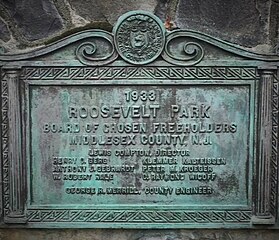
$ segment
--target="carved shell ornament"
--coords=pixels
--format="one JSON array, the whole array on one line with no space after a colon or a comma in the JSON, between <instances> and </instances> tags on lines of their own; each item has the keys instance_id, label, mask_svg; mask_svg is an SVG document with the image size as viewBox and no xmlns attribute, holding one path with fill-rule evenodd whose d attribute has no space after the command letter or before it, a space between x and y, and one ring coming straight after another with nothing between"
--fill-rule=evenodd
<instances>
[{"instance_id":1,"label":"carved shell ornament","mask_svg":"<svg viewBox=\"0 0 279 240\"><path fill-rule=\"evenodd\" d=\"M129 12L120 17L118 21L113 30L116 48L120 56L126 61L133 64L145 64L149 63L153 61L160 55L164 48L165 42L165 29L161 20L157 17L147 12L143 11L139 11L135 12Z\"/></svg>"}]
</instances>

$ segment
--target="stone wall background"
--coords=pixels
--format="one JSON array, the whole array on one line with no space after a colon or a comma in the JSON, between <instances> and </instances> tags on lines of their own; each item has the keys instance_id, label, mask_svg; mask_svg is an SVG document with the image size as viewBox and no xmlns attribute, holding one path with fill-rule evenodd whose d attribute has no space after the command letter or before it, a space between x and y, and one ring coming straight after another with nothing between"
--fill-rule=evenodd
<instances>
[{"instance_id":1,"label":"stone wall background","mask_svg":"<svg viewBox=\"0 0 279 240\"><path fill-rule=\"evenodd\" d=\"M151 11L161 18L164 23L169 16L175 27L200 31L208 34L237 44L257 52L266 53L274 52L279 41L278 35L279 27L279 0L35 0L0 0L0 45L6 53L16 53L29 50L33 48L39 47L54 41L62 37L81 30L91 28L98 28L110 31L119 16L128 11L138 9Z\"/></svg>"},{"instance_id":2,"label":"stone wall background","mask_svg":"<svg viewBox=\"0 0 279 240\"><path fill-rule=\"evenodd\" d=\"M24 52L43 46L61 38L84 29L97 28L111 31L118 17L128 11L137 9L151 11L161 18L164 23L169 16L174 28L182 28L200 31L260 53L270 53L278 50L279 36L279 0L124 0L120 1L114 0L0 0L0 51L10 54ZM74 229L45 230L41 229L0 229L0 240L82 240L205 240L279 240L279 231L271 230L170 230L156 230L86 229L82 230Z\"/></svg>"},{"instance_id":3,"label":"stone wall background","mask_svg":"<svg viewBox=\"0 0 279 240\"><path fill-rule=\"evenodd\" d=\"M2 230L0 233L0 239L3 240L65 240L63 239L72 240L267 240L278 240L279 232L277 231L257 230L259 231L249 230L185 230L139 230L105 229L107 230L102 229L92 230L88 229L80 230L38 230L32 229L26 230L18 229L13 231L9 230Z\"/></svg>"}]
</instances>

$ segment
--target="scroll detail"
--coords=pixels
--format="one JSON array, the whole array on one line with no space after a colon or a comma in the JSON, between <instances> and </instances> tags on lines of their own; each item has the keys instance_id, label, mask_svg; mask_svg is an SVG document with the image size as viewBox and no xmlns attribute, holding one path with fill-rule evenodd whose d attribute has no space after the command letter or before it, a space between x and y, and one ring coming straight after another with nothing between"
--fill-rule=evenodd
<instances>
[{"instance_id":1,"label":"scroll detail","mask_svg":"<svg viewBox=\"0 0 279 240\"><path fill-rule=\"evenodd\" d=\"M204 51L202 47L199 43L195 42L194 42L179 32L173 32L168 35L166 41L165 50L162 55L163 59L167 61L168 62L178 65L185 66L195 65L196 64L202 60L204 56Z\"/></svg>"},{"instance_id":2,"label":"scroll detail","mask_svg":"<svg viewBox=\"0 0 279 240\"><path fill-rule=\"evenodd\" d=\"M81 43L76 49L76 56L80 62L86 65L92 66L96 66L108 64L116 59L118 55L114 47L113 40L112 36L107 33L103 32L93 32L91 38L85 42Z\"/></svg>"}]
</instances>

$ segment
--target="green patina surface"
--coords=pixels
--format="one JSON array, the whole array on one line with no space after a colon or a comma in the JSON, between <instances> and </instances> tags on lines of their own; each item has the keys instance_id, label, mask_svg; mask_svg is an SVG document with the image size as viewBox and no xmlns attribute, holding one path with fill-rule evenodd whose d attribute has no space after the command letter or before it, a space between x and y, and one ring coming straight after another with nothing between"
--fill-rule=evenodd
<instances>
[{"instance_id":1,"label":"green patina surface","mask_svg":"<svg viewBox=\"0 0 279 240\"><path fill-rule=\"evenodd\" d=\"M115 209L128 204L132 207L151 208L159 206L168 209L170 204L177 209L188 209L193 206L205 208L215 207L228 209L245 208L250 207L251 191L251 169L253 154L254 110L254 96L250 95L251 86L246 84L218 86L196 85L194 82L168 86L160 85L144 85L133 80L133 86L118 85L58 86L35 86L31 88L30 103L30 165L30 199L31 207L44 205L51 206L55 205L86 207L94 205L114 205Z\"/></svg>"},{"instance_id":2,"label":"green patina surface","mask_svg":"<svg viewBox=\"0 0 279 240\"><path fill-rule=\"evenodd\" d=\"M278 187L278 145L276 141L278 134L278 82L277 71L279 60L277 55L263 55L249 52L234 45L198 32L182 30L167 32L158 18L148 12L136 11L122 15L111 33L100 30L89 30L78 33L31 53L15 55L0 55L2 70L2 157L3 181L6 185L2 188L3 198L3 227L13 224L30 227L60 228L64 227L93 228L121 227L130 228L256 228L256 224L266 224L277 229ZM19 137L20 141L10 141ZM19 152L18 157L14 157L15 152Z\"/></svg>"}]
</instances>

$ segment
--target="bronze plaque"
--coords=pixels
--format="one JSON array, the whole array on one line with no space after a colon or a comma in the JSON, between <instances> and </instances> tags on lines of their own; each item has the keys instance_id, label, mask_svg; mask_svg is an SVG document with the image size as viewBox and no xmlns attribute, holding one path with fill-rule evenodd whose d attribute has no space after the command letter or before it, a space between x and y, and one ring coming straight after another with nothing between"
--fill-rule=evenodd
<instances>
[{"instance_id":1,"label":"bronze plaque","mask_svg":"<svg viewBox=\"0 0 279 240\"><path fill-rule=\"evenodd\" d=\"M0 55L1 77L1 180L1 227L52 228L222 228L255 228L259 225L278 229L278 72L279 58L275 55L261 55L247 51L236 46L197 32L182 30L167 32L158 18L150 13L141 10L124 14L113 29L113 33L94 29L78 33L31 53L13 55Z\"/></svg>"}]
</instances>

